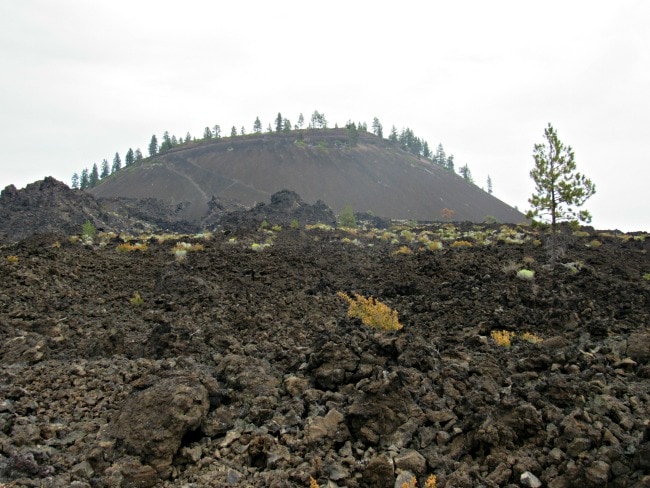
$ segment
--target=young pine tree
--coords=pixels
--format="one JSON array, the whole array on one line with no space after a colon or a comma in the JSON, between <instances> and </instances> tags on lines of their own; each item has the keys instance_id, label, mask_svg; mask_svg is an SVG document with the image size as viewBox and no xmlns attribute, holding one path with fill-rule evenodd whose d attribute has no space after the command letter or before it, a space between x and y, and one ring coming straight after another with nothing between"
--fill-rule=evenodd
<instances>
[{"instance_id":1,"label":"young pine tree","mask_svg":"<svg viewBox=\"0 0 650 488\"><path fill-rule=\"evenodd\" d=\"M556 131L549 122L544 132L545 142L534 146L533 156L535 164L529 175L535 183L535 192L528 201L533 208L527 213L527 217L533 219L539 217L550 220L552 233L555 237L558 221L579 221L587 223L591 222L591 214L586 210L578 210L596 191L595 186L590 180L576 170L575 156L571 146L565 146L559 139Z\"/></svg>"}]
</instances>

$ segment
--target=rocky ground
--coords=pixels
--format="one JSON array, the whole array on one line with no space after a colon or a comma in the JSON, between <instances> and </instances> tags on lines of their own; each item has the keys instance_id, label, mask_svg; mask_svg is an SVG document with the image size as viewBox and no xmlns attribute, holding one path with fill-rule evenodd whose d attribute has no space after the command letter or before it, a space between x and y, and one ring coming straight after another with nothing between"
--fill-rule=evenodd
<instances>
[{"instance_id":1,"label":"rocky ground","mask_svg":"<svg viewBox=\"0 0 650 488\"><path fill-rule=\"evenodd\" d=\"M564 240L561 262L551 270L545 240L528 228L461 225L400 226L380 231L351 231L284 221L279 228L271 217L266 224L193 235L130 236L107 233L88 239L47 233L0 245L0 487L311 487L399 487L416 476L420 487L434 473L439 487L650 487L650 280L649 238L587 231ZM339 291L375 297L398 312L402 330L379 332L350 317ZM496 343L492 331L514 332L510 347ZM518 279L518 269L535 270L533 279Z\"/></svg>"}]
</instances>

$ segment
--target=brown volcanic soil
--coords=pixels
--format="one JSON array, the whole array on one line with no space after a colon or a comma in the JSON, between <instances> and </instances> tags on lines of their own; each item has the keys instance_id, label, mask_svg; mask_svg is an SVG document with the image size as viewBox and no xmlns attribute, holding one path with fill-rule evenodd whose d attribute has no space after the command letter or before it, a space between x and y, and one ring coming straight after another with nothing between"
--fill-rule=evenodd
<instances>
[{"instance_id":1,"label":"brown volcanic soil","mask_svg":"<svg viewBox=\"0 0 650 488\"><path fill-rule=\"evenodd\" d=\"M429 251L398 236L398 243L340 230L286 229L271 234L263 231L202 239L151 240L146 251L118 252L119 238L107 236L92 245L42 236L0 247L0 333L2 337L0 384L0 482L5 486L148 487L308 487L310 475L327 487L394 487L397 476L437 474L439 487L496 487L537 486L530 473L548 487L650 487L650 283L641 277L650 271L647 240L600 236L573 239L563 262L581 262L578 268L545 269L546 252L529 238L522 244L495 243ZM404 329L381 334L346 316L346 304L335 294L340 290L374 296L397 310ZM516 338L510 348L496 345L489 332L501 329L534 333L545 340L537 345ZM525 262L537 272L533 281L518 280L506 265ZM179 262L171 252L177 240L204 245ZM256 253L250 246L271 239L274 244ZM140 306L129 301L137 291L144 298ZM394 253L401 245L409 245L412 254ZM596 237L604 244L598 248L585 246ZM451 229L428 228L433 234Z\"/></svg>"},{"instance_id":2,"label":"brown volcanic soil","mask_svg":"<svg viewBox=\"0 0 650 488\"><path fill-rule=\"evenodd\" d=\"M364 132L360 133L357 146L348 147L347 129L303 130L303 141L298 140L299 132L243 136L196 142L175 147L169 151L126 168L109 177L89 192L98 197L160 198L170 205L184 204L181 214L186 220L199 221L208 209L208 203L214 195L224 202L235 202L250 207L260 202L268 202L271 195L283 189L295 191L308 203L324 201L338 214L347 203L360 212L370 212L387 218L429 221L440 219L442 208L455 210L454 220L483 222L487 216L493 216L500 222L520 223L526 221L523 214L462 178L428 161L391 146L389 142Z\"/></svg>"}]
</instances>

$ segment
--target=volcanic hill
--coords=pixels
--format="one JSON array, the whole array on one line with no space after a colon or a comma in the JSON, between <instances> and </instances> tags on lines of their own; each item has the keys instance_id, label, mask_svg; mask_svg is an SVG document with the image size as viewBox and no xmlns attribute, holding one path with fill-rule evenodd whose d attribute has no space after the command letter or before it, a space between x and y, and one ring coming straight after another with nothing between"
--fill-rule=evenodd
<instances>
[{"instance_id":1,"label":"volcanic hill","mask_svg":"<svg viewBox=\"0 0 650 488\"><path fill-rule=\"evenodd\" d=\"M388 218L426 221L439 220L444 207L454 211L453 220L480 222L491 216L504 223L519 223L525 220L524 215L456 174L393 146L390 142L368 133L359 133L357 145L348 144L348 129L326 129L274 134L261 134L199 141L174 147L169 151L141 161L114 174L89 191L97 197L157 198L178 207L179 217L196 222L208 212L210 200L253 207L258 202L268 202L271 195L283 189L288 189L297 193L307 202L325 201L337 214L348 203L358 212L368 212Z\"/></svg>"}]
</instances>

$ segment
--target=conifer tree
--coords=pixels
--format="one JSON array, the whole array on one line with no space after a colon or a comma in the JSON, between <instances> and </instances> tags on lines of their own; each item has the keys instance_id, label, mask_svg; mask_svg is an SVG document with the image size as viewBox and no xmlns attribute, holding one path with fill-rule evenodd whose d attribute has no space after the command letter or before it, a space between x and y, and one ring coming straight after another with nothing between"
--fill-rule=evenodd
<instances>
[{"instance_id":1,"label":"conifer tree","mask_svg":"<svg viewBox=\"0 0 650 488\"><path fill-rule=\"evenodd\" d=\"M535 165L529 174L535 183L536 191L528 201L533 208L527 213L527 217L532 219L540 217L550 220L554 245L557 225L561 221L577 221L589 223L591 219L590 213L586 210L578 210L596 191L595 186L590 180L576 170L575 156L571 146L565 146L559 139L556 131L549 122L544 132L545 143L535 145L533 155Z\"/></svg>"},{"instance_id":2,"label":"conifer tree","mask_svg":"<svg viewBox=\"0 0 650 488\"><path fill-rule=\"evenodd\" d=\"M101 165L101 169L100 178L103 179L109 176L110 174L110 166L107 160L103 158Z\"/></svg>"},{"instance_id":3,"label":"conifer tree","mask_svg":"<svg viewBox=\"0 0 650 488\"><path fill-rule=\"evenodd\" d=\"M71 181L71 188L74 189L79 189L79 183L80 185L79 176L77 172L73 173Z\"/></svg>"},{"instance_id":4,"label":"conifer tree","mask_svg":"<svg viewBox=\"0 0 650 488\"><path fill-rule=\"evenodd\" d=\"M98 167L96 163L94 163L90 174L88 178L88 187L91 188L95 187L98 184L99 180L99 174Z\"/></svg>"},{"instance_id":5,"label":"conifer tree","mask_svg":"<svg viewBox=\"0 0 650 488\"><path fill-rule=\"evenodd\" d=\"M232 137L236 137L237 135L237 130L235 126L233 125L231 129L231 133L230 136Z\"/></svg>"},{"instance_id":6,"label":"conifer tree","mask_svg":"<svg viewBox=\"0 0 650 488\"><path fill-rule=\"evenodd\" d=\"M154 135L156 134L152 135L151 140L149 146L149 155L150 157L155 156L158 152L158 142L156 136Z\"/></svg>"},{"instance_id":7,"label":"conifer tree","mask_svg":"<svg viewBox=\"0 0 650 488\"><path fill-rule=\"evenodd\" d=\"M216 124L213 129L214 131L214 137L217 139L221 138L221 130L220 125Z\"/></svg>"},{"instance_id":8,"label":"conifer tree","mask_svg":"<svg viewBox=\"0 0 650 488\"><path fill-rule=\"evenodd\" d=\"M82 171L80 181L80 189L83 190L87 189L89 186L89 170L85 167Z\"/></svg>"},{"instance_id":9,"label":"conifer tree","mask_svg":"<svg viewBox=\"0 0 650 488\"><path fill-rule=\"evenodd\" d=\"M126 166L130 166L135 161L135 157L134 152L132 149L133 148L129 148L125 156L125 164Z\"/></svg>"},{"instance_id":10,"label":"conifer tree","mask_svg":"<svg viewBox=\"0 0 650 488\"><path fill-rule=\"evenodd\" d=\"M135 161L139 161L143 159L143 155L140 149L141 148L137 148L135 152Z\"/></svg>"},{"instance_id":11,"label":"conifer tree","mask_svg":"<svg viewBox=\"0 0 650 488\"><path fill-rule=\"evenodd\" d=\"M378 118L374 116L372 127L373 132L377 137L382 138L383 138L383 127Z\"/></svg>"},{"instance_id":12,"label":"conifer tree","mask_svg":"<svg viewBox=\"0 0 650 488\"><path fill-rule=\"evenodd\" d=\"M282 131L283 125L283 120L282 116L280 112L279 111L275 120L275 131L278 132L278 133Z\"/></svg>"},{"instance_id":13,"label":"conifer tree","mask_svg":"<svg viewBox=\"0 0 650 488\"><path fill-rule=\"evenodd\" d=\"M261 133L262 129L262 124L259 118L259 116L257 116L254 122L253 127L253 131L256 135L257 134Z\"/></svg>"},{"instance_id":14,"label":"conifer tree","mask_svg":"<svg viewBox=\"0 0 650 488\"><path fill-rule=\"evenodd\" d=\"M304 117L302 113L300 113L298 118L297 129L302 129L304 125Z\"/></svg>"},{"instance_id":15,"label":"conifer tree","mask_svg":"<svg viewBox=\"0 0 650 488\"><path fill-rule=\"evenodd\" d=\"M494 193L493 192L492 180L489 174L487 177L487 192L490 194Z\"/></svg>"},{"instance_id":16,"label":"conifer tree","mask_svg":"<svg viewBox=\"0 0 650 488\"><path fill-rule=\"evenodd\" d=\"M113 161L111 171L112 175L121 169L121 159L118 153L116 151Z\"/></svg>"},{"instance_id":17,"label":"conifer tree","mask_svg":"<svg viewBox=\"0 0 650 488\"><path fill-rule=\"evenodd\" d=\"M205 127L203 137L205 139L211 139L213 136L213 134L210 128L209 127Z\"/></svg>"}]
</instances>

